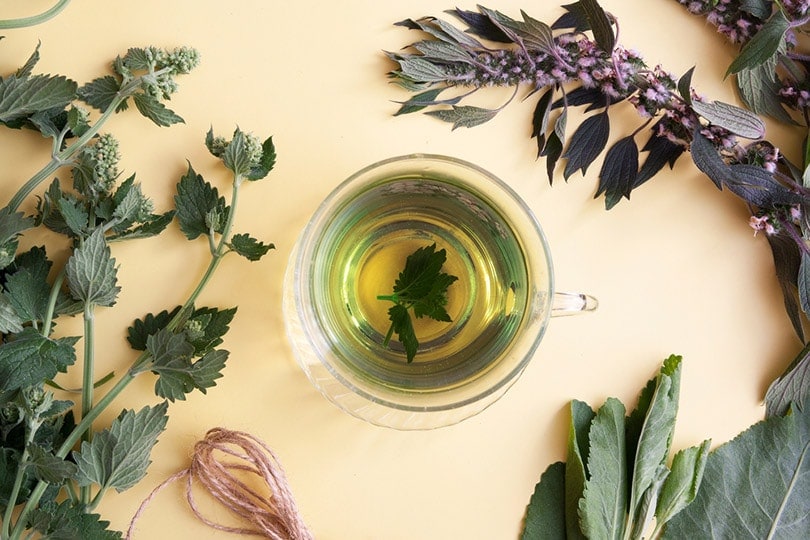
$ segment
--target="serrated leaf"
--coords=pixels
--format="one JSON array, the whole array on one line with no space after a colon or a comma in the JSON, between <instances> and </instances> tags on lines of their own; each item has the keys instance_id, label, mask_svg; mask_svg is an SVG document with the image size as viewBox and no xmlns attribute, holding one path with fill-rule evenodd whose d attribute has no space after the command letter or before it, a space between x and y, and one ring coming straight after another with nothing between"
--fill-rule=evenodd
<instances>
[{"instance_id":1,"label":"serrated leaf","mask_svg":"<svg viewBox=\"0 0 810 540\"><path fill-rule=\"evenodd\" d=\"M655 512L656 520L660 523L665 523L671 520L674 516L693 502L699 490L710 448L710 441L706 440L699 446L691 447L676 453L673 460L670 472L663 484Z\"/></svg>"},{"instance_id":2,"label":"serrated leaf","mask_svg":"<svg viewBox=\"0 0 810 540\"><path fill-rule=\"evenodd\" d=\"M169 211L163 214L152 215L145 221L136 226L123 231L117 231L107 239L111 243L117 241L128 239L149 238L157 235L164 231L173 220L175 213L174 211Z\"/></svg>"},{"instance_id":3,"label":"serrated leaf","mask_svg":"<svg viewBox=\"0 0 810 540\"><path fill-rule=\"evenodd\" d=\"M132 348L138 351L142 351L146 350L147 344L147 338L151 335L155 334L160 330L165 328L173 317L179 312L180 306L178 306L170 312L166 310L162 311L156 315L150 313L141 319L135 320L127 331L127 340Z\"/></svg>"},{"instance_id":4,"label":"serrated leaf","mask_svg":"<svg viewBox=\"0 0 810 540\"><path fill-rule=\"evenodd\" d=\"M624 422L625 409L622 403L614 398L608 398L605 403L598 411L590 427L589 438L590 447L587 468L589 475L579 506L580 525L587 538L619 539L623 538L627 507L626 493L627 487L627 468L625 450Z\"/></svg>"},{"instance_id":5,"label":"serrated leaf","mask_svg":"<svg viewBox=\"0 0 810 540\"><path fill-rule=\"evenodd\" d=\"M429 61L417 56L398 56L395 60L400 64L400 72L405 76L415 81L429 83L440 82L444 81L449 77L445 70Z\"/></svg>"},{"instance_id":6,"label":"serrated leaf","mask_svg":"<svg viewBox=\"0 0 810 540\"><path fill-rule=\"evenodd\" d=\"M8 298L4 295L0 295L0 333L5 334L11 334L20 332L24 329L22 325L25 321L19 316Z\"/></svg>"},{"instance_id":7,"label":"serrated leaf","mask_svg":"<svg viewBox=\"0 0 810 540\"><path fill-rule=\"evenodd\" d=\"M54 484L63 483L66 479L73 478L77 471L76 465L61 458L56 457L53 453L48 451L40 446L32 443L28 448L30 457L29 466L33 472L34 476L38 480Z\"/></svg>"},{"instance_id":8,"label":"serrated leaf","mask_svg":"<svg viewBox=\"0 0 810 540\"><path fill-rule=\"evenodd\" d=\"M752 426L729 442L712 451L707 460L702 483L694 501L667 523L665 538L728 538L741 539L784 538L804 538L810 527L810 477L807 460L810 456L810 412L797 408L785 417L773 416Z\"/></svg>"},{"instance_id":9,"label":"serrated leaf","mask_svg":"<svg viewBox=\"0 0 810 540\"><path fill-rule=\"evenodd\" d=\"M577 171L581 170L584 175L589 167L606 146L609 134L609 118L606 111L586 118L573 134L566 150L562 157L568 160L563 173L566 180Z\"/></svg>"},{"instance_id":10,"label":"serrated leaf","mask_svg":"<svg viewBox=\"0 0 810 540\"><path fill-rule=\"evenodd\" d=\"M120 532L108 530L109 522L100 519L98 514L88 513L83 505L74 505L68 500L58 504L53 501L44 501L35 509L31 513L30 524L33 529L40 533L39 539L44 540L119 540L123 537Z\"/></svg>"},{"instance_id":11,"label":"serrated leaf","mask_svg":"<svg viewBox=\"0 0 810 540\"><path fill-rule=\"evenodd\" d=\"M158 374L158 380L155 385L155 391L158 396L166 398L172 401L185 399L186 394L196 389L205 393L206 389L215 385L215 381L222 376L221 372L225 365L228 355L227 351L219 350L210 350L199 360L191 362L196 349L185 334L174 334L164 329L147 338L147 350L153 355L153 362L149 369Z\"/></svg>"},{"instance_id":12,"label":"serrated leaf","mask_svg":"<svg viewBox=\"0 0 810 540\"><path fill-rule=\"evenodd\" d=\"M116 78L112 76L106 76L96 79L84 85L78 89L78 97L87 104L103 112L111 105L117 94L120 89L120 84Z\"/></svg>"},{"instance_id":13,"label":"serrated leaf","mask_svg":"<svg viewBox=\"0 0 810 540\"><path fill-rule=\"evenodd\" d=\"M425 114L436 117L443 121L453 124L452 130L462 127L471 128L485 123L495 117L498 112L498 109L489 109L473 106L461 106L453 105L451 109L443 109L425 112Z\"/></svg>"},{"instance_id":14,"label":"serrated leaf","mask_svg":"<svg viewBox=\"0 0 810 540\"><path fill-rule=\"evenodd\" d=\"M765 135L765 123L757 116L748 110L718 101L711 102L693 101L692 106L694 111L714 125L722 127L739 136L750 139L759 139Z\"/></svg>"},{"instance_id":15,"label":"serrated leaf","mask_svg":"<svg viewBox=\"0 0 810 540\"><path fill-rule=\"evenodd\" d=\"M785 371L770 384L765 396L766 416L784 416L788 411L792 403L810 403L810 344L807 344L798 354Z\"/></svg>"},{"instance_id":16,"label":"serrated leaf","mask_svg":"<svg viewBox=\"0 0 810 540\"><path fill-rule=\"evenodd\" d=\"M223 342L223 338L228 331L237 310L236 308L222 309L203 307L194 310L185 325L187 332L187 338L194 348L194 355L199 356L206 353Z\"/></svg>"},{"instance_id":17,"label":"serrated leaf","mask_svg":"<svg viewBox=\"0 0 810 540\"><path fill-rule=\"evenodd\" d=\"M552 24L552 29L571 29L577 32L585 32L590 30L590 24L581 4L579 1L569 4L560 6L567 11Z\"/></svg>"},{"instance_id":18,"label":"serrated leaf","mask_svg":"<svg viewBox=\"0 0 810 540\"><path fill-rule=\"evenodd\" d=\"M6 342L0 348L0 391L11 391L30 386L52 379L60 372L65 372L69 366L75 362L75 352L74 348L77 338L62 338L54 340L45 337L33 329L29 327L14 336L14 339Z\"/></svg>"},{"instance_id":19,"label":"serrated leaf","mask_svg":"<svg viewBox=\"0 0 810 540\"><path fill-rule=\"evenodd\" d=\"M527 509L521 540L536 540L541 538L545 540L567 540L565 517L566 519L565 503L565 474L566 464L562 462L556 462L549 466L542 475L534 490Z\"/></svg>"},{"instance_id":20,"label":"serrated leaf","mask_svg":"<svg viewBox=\"0 0 810 540\"><path fill-rule=\"evenodd\" d=\"M34 219L25 216L23 212L18 212L14 211L8 207L3 207L0 211L0 245L6 244L9 241L14 239L24 231L34 226Z\"/></svg>"},{"instance_id":21,"label":"serrated leaf","mask_svg":"<svg viewBox=\"0 0 810 540\"><path fill-rule=\"evenodd\" d=\"M223 161L226 167L237 175L243 176L249 173L251 168L250 160L247 151L244 132L237 129L231 141L226 148L223 157Z\"/></svg>"},{"instance_id":22,"label":"serrated leaf","mask_svg":"<svg viewBox=\"0 0 810 540\"><path fill-rule=\"evenodd\" d=\"M83 442L79 452L73 452L73 458L78 467L77 482L82 486L96 484L103 489L114 489L121 492L133 486L145 476L150 460L151 451L159 435L165 428L168 418L167 413L167 402L151 407L145 407L139 411L125 410L114 420L109 428L95 434L91 442Z\"/></svg>"},{"instance_id":23,"label":"serrated leaf","mask_svg":"<svg viewBox=\"0 0 810 540\"><path fill-rule=\"evenodd\" d=\"M148 94L137 93L133 95L133 101L136 107L141 114L159 126L166 127L179 123L184 123L184 119L168 108L156 98Z\"/></svg>"},{"instance_id":24,"label":"serrated leaf","mask_svg":"<svg viewBox=\"0 0 810 540\"><path fill-rule=\"evenodd\" d=\"M415 357L419 344L414 331L410 315L407 308L403 305L399 304L395 304L389 308L388 315L398 339L405 349L407 361L412 362Z\"/></svg>"},{"instance_id":25,"label":"serrated leaf","mask_svg":"<svg viewBox=\"0 0 810 540\"><path fill-rule=\"evenodd\" d=\"M750 69L768 62L776 55L784 52L786 48L786 33L790 26L790 22L786 18L781 9L776 9L771 17L753 37L743 47L741 51L728 68L726 75L737 73L745 69Z\"/></svg>"},{"instance_id":26,"label":"serrated leaf","mask_svg":"<svg viewBox=\"0 0 810 540\"><path fill-rule=\"evenodd\" d=\"M405 102L397 102L402 106L393 114L396 116L413 113L422 110L428 106L441 104L446 105L452 105L458 103L461 98L459 97L443 100L434 99L447 88L441 87L439 88L433 88L413 96Z\"/></svg>"},{"instance_id":27,"label":"serrated leaf","mask_svg":"<svg viewBox=\"0 0 810 540\"><path fill-rule=\"evenodd\" d=\"M73 253L66 265L66 279L72 296L88 305L95 305L108 307L115 304L120 288L117 284L117 270L102 229L96 229Z\"/></svg>"},{"instance_id":28,"label":"serrated leaf","mask_svg":"<svg viewBox=\"0 0 810 540\"><path fill-rule=\"evenodd\" d=\"M755 113L767 115L783 123L789 124L795 124L789 113L785 110L778 96L781 85L775 74L777 58L775 57L760 65L739 71L736 76L736 83L741 99L745 105Z\"/></svg>"},{"instance_id":29,"label":"serrated leaf","mask_svg":"<svg viewBox=\"0 0 810 540\"><path fill-rule=\"evenodd\" d=\"M457 44L444 41L430 40L423 40L412 45L412 47L421 53L424 59L432 61L445 62L451 63L458 62L472 64L473 60L471 54Z\"/></svg>"},{"instance_id":30,"label":"serrated leaf","mask_svg":"<svg viewBox=\"0 0 810 540\"><path fill-rule=\"evenodd\" d=\"M48 309L48 303L51 287L47 280L52 263L47 258L44 248L37 247L17 256L12 270L6 276L5 295L19 317L26 321L38 321L43 320Z\"/></svg>"},{"instance_id":31,"label":"serrated leaf","mask_svg":"<svg viewBox=\"0 0 810 540\"><path fill-rule=\"evenodd\" d=\"M207 217L212 210L224 215L229 212L224 197L220 197L217 189L203 179L201 175L197 174L189 163L188 170L177 185L177 194L174 198L179 224L182 231L190 241L201 235L208 236L209 232ZM215 232L222 232L221 227Z\"/></svg>"},{"instance_id":32,"label":"serrated leaf","mask_svg":"<svg viewBox=\"0 0 810 540\"><path fill-rule=\"evenodd\" d=\"M264 178L275 166L277 157L272 137L268 137L262 144L262 156L258 164L252 165L249 172L245 177L247 180L254 181Z\"/></svg>"},{"instance_id":33,"label":"serrated leaf","mask_svg":"<svg viewBox=\"0 0 810 540\"><path fill-rule=\"evenodd\" d=\"M604 192L606 209L612 208L623 196L629 198L631 191L636 184L636 179L638 171L638 147L632 134L618 141L610 148L605 156L599 175L599 184L594 199Z\"/></svg>"},{"instance_id":34,"label":"serrated leaf","mask_svg":"<svg viewBox=\"0 0 810 540\"><path fill-rule=\"evenodd\" d=\"M580 540L585 538L581 530L578 517L578 506L583 494L588 475L586 467L589 455L589 432L595 413L588 404L577 400L572 400L570 407L571 420L569 426L567 446L567 462L565 468L565 487L566 535L569 540Z\"/></svg>"},{"instance_id":35,"label":"serrated leaf","mask_svg":"<svg viewBox=\"0 0 810 540\"><path fill-rule=\"evenodd\" d=\"M67 125L75 136L79 137L86 133L89 128L89 123L88 123L85 115L80 113L79 109L75 107L71 107L67 113Z\"/></svg>"},{"instance_id":36,"label":"serrated leaf","mask_svg":"<svg viewBox=\"0 0 810 540\"><path fill-rule=\"evenodd\" d=\"M62 76L37 75L23 78L12 76L0 79L0 122L10 122L33 114L40 111L65 107L75 98L77 89L76 83Z\"/></svg>"},{"instance_id":37,"label":"serrated leaf","mask_svg":"<svg viewBox=\"0 0 810 540\"><path fill-rule=\"evenodd\" d=\"M36 47L23 66L22 66L15 72L15 76L19 78L24 78L32 75L34 68L40 59L40 55L39 51L41 43L39 41Z\"/></svg>"},{"instance_id":38,"label":"serrated leaf","mask_svg":"<svg viewBox=\"0 0 810 540\"><path fill-rule=\"evenodd\" d=\"M230 246L235 252L251 261L259 261L267 252L275 247L272 243L266 244L253 238L247 234L237 234L232 236Z\"/></svg>"},{"instance_id":39,"label":"serrated leaf","mask_svg":"<svg viewBox=\"0 0 810 540\"><path fill-rule=\"evenodd\" d=\"M658 136L653 134L642 149L642 152L648 152L647 156L637 174L634 188L639 186L650 179L668 164L672 170L676 161L686 151L683 146L673 142L663 136Z\"/></svg>"},{"instance_id":40,"label":"serrated leaf","mask_svg":"<svg viewBox=\"0 0 810 540\"><path fill-rule=\"evenodd\" d=\"M761 208L772 208L776 205L789 205L798 204L802 201L802 197L776 181L772 173L759 166L746 164L733 164L728 167L731 175L726 185L733 192L751 205Z\"/></svg>"},{"instance_id":41,"label":"serrated leaf","mask_svg":"<svg viewBox=\"0 0 810 540\"><path fill-rule=\"evenodd\" d=\"M75 198L62 196L56 202L57 209L62 220L74 237L83 237L86 233L89 226L89 216L86 210Z\"/></svg>"}]
</instances>

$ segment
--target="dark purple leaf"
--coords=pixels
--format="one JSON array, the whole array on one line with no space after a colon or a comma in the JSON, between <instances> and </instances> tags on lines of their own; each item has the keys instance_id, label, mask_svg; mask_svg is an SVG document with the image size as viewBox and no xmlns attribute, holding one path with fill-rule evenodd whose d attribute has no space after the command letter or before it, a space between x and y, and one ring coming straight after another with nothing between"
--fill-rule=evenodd
<instances>
[{"instance_id":1,"label":"dark purple leaf","mask_svg":"<svg viewBox=\"0 0 810 540\"><path fill-rule=\"evenodd\" d=\"M577 32L584 32L590 29L589 21L582 7L579 2L561 6L567 11L552 24L552 29L571 29Z\"/></svg>"},{"instance_id":2,"label":"dark purple leaf","mask_svg":"<svg viewBox=\"0 0 810 540\"><path fill-rule=\"evenodd\" d=\"M415 95L405 102L399 102L402 106L394 115L396 116L415 112L423 109L428 106L435 105L441 103L445 103L451 100L436 101L435 98L446 88L442 87L428 90L424 92Z\"/></svg>"},{"instance_id":3,"label":"dark purple leaf","mask_svg":"<svg viewBox=\"0 0 810 540\"><path fill-rule=\"evenodd\" d=\"M496 42L509 43L513 42L501 28L491 21L489 17L481 13L457 9L447 10L447 13L452 14L467 24L469 29L468 31L473 34L488 40Z\"/></svg>"},{"instance_id":4,"label":"dark purple leaf","mask_svg":"<svg viewBox=\"0 0 810 540\"><path fill-rule=\"evenodd\" d=\"M638 170L638 148L633 135L618 140L608 151L604 159L599 176L599 183L595 198L604 193L606 200L606 209L612 208L623 196L629 198L631 190L634 186Z\"/></svg>"},{"instance_id":5,"label":"dark purple leaf","mask_svg":"<svg viewBox=\"0 0 810 540\"><path fill-rule=\"evenodd\" d=\"M717 148L701 133L699 128L693 132L693 140L690 148L693 160L698 169L705 174L714 182L718 189L722 189L723 185L733 181L733 175L728 166L719 154Z\"/></svg>"},{"instance_id":6,"label":"dark purple leaf","mask_svg":"<svg viewBox=\"0 0 810 540\"><path fill-rule=\"evenodd\" d=\"M766 236L771 249L775 266L776 276L783 295L785 309L797 335L801 341L804 341L804 334L800 306L798 298L797 284L800 265L800 256L799 249L795 241L788 235L784 233Z\"/></svg>"},{"instance_id":7,"label":"dark purple leaf","mask_svg":"<svg viewBox=\"0 0 810 540\"><path fill-rule=\"evenodd\" d=\"M608 53L612 52L615 45L615 37L611 23L606 13L598 3L597 0L579 0L579 4L587 19L597 45L604 51Z\"/></svg>"},{"instance_id":8,"label":"dark purple leaf","mask_svg":"<svg viewBox=\"0 0 810 540\"><path fill-rule=\"evenodd\" d=\"M761 167L753 165L737 164L729 166L733 178L726 184L729 189L750 204L762 208L771 208L775 205L789 205L801 203L802 199L799 195L789 190L784 186L776 181L771 173Z\"/></svg>"},{"instance_id":9,"label":"dark purple leaf","mask_svg":"<svg viewBox=\"0 0 810 540\"><path fill-rule=\"evenodd\" d=\"M547 174L549 179L549 183L553 184L553 177L556 164L560 158L564 147L565 131L567 120L567 114L564 110L556 120L554 129L547 135L547 139L545 147L541 155L546 156L546 162Z\"/></svg>"},{"instance_id":10,"label":"dark purple leaf","mask_svg":"<svg viewBox=\"0 0 810 540\"><path fill-rule=\"evenodd\" d=\"M684 75L680 77L678 81L677 86L679 93L685 102L690 106L692 102L691 95L691 82L695 67L693 65Z\"/></svg>"},{"instance_id":11,"label":"dark purple leaf","mask_svg":"<svg viewBox=\"0 0 810 540\"><path fill-rule=\"evenodd\" d=\"M765 400L767 417L776 416L784 416L793 404L803 403L810 406L810 389L810 344L807 344L800 352L784 373L772 382L766 393Z\"/></svg>"},{"instance_id":12,"label":"dark purple leaf","mask_svg":"<svg viewBox=\"0 0 810 540\"><path fill-rule=\"evenodd\" d=\"M566 180L576 171L581 170L584 175L590 165L603 150L607 142L609 134L609 118L606 111L586 118L574 133L563 157L568 160L563 174Z\"/></svg>"},{"instance_id":13,"label":"dark purple leaf","mask_svg":"<svg viewBox=\"0 0 810 540\"><path fill-rule=\"evenodd\" d=\"M673 142L664 136L660 136L653 134L642 149L642 151L649 152L636 178L634 188L642 184L651 178L656 174L667 164L672 168L677 159L682 155L685 150L683 146Z\"/></svg>"},{"instance_id":14,"label":"dark purple leaf","mask_svg":"<svg viewBox=\"0 0 810 540\"><path fill-rule=\"evenodd\" d=\"M546 134L548 127L550 108L551 103L555 89L552 87L547 89L545 93L540 98L534 112L532 124L533 128L532 137L537 138L538 152L538 156L542 154L544 148L546 143Z\"/></svg>"}]
</instances>

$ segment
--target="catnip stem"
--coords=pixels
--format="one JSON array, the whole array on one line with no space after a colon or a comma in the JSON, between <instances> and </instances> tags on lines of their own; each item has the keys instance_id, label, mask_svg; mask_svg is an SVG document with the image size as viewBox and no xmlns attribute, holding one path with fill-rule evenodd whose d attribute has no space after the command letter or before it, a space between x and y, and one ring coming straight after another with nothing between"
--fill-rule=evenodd
<instances>
[{"instance_id":1,"label":"catnip stem","mask_svg":"<svg viewBox=\"0 0 810 540\"><path fill-rule=\"evenodd\" d=\"M14 483L11 492L9 496L5 514L3 518L2 539L6 539L10 537L10 527L12 520L14 508L18 499L27 467L27 464L30 456L28 448L33 441L38 426L29 425L26 426L26 433L24 449L21 455Z\"/></svg>"},{"instance_id":2,"label":"catnip stem","mask_svg":"<svg viewBox=\"0 0 810 540\"><path fill-rule=\"evenodd\" d=\"M41 335L48 338L52 326L56 303L58 299L58 295L65 278L65 267L63 266L59 273L55 276L48 301L47 309L45 315L42 326Z\"/></svg>"},{"instance_id":3,"label":"catnip stem","mask_svg":"<svg viewBox=\"0 0 810 540\"><path fill-rule=\"evenodd\" d=\"M94 345L94 309L92 305L86 305L84 311L84 355L81 414L84 419L93 407L95 350ZM87 505L90 501L90 486L82 486L80 489L80 499L83 504ZM92 438L92 424L88 424L87 428L82 435L82 440L89 442Z\"/></svg>"},{"instance_id":4,"label":"catnip stem","mask_svg":"<svg viewBox=\"0 0 810 540\"><path fill-rule=\"evenodd\" d=\"M61 12L70 2L70 0L58 0L51 8L37 15L21 18L4 20L0 20L0 29L8 29L21 28L33 26L46 22Z\"/></svg>"}]
</instances>

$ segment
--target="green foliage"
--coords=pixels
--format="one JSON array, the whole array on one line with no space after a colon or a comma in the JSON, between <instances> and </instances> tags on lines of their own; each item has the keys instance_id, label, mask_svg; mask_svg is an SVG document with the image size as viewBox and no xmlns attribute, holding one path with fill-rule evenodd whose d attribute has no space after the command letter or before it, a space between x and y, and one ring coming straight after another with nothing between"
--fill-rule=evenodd
<instances>
[{"instance_id":1,"label":"green foliage","mask_svg":"<svg viewBox=\"0 0 810 540\"><path fill-rule=\"evenodd\" d=\"M445 248L437 251L435 244L419 248L406 258L404 269L400 273L394 284L393 294L377 296L379 300L392 301L395 305L388 310L391 325L384 342L386 347L395 331L405 350L407 361L412 362L416 354L419 343L415 334L409 312L412 308L415 317L420 318L426 316L437 321L453 322L445 309L447 302L447 288L459 278L441 271L446 260L447 254Z\"/></svg>"},{"instance_id":2,"label":"green foliage","mask_svg":"<svg viewBox=\"0 0 810 540\"><path fill-rule=\"evenodd\" d=\"M30 526L39 533L42 540L64 540L81 538L83 540L118 540L122 538L121 533L108 530L109 522L100 519L98 514L88 513L67 501L58 504L51 501L46 501L36 510L31 513Z\"/></svg>"},{"instance_id":3,"label":"green foliage","mask_svg":"<svg viewBox=\"0 0 810 540\"><path fill-rule=\"evenodd\" d=\"M177 211L177 217L181 230L190 241L201 235L208 236L210 232L222 233L224 224L221 217L228 214L229 210L224 197L220 196L218 190L194 171L193 167L189 164L187 173L182 177L177 187L177 194L175 198L175 204ZM218 216L215 222L211 217Z\"/></svg>"},{"instance_id":4,"label":"green foliage","mask_svg":"<svg viewBox=\"0 0 810 540\"><path fill-rule=\"evenodd\" d=\"M68 261L66 267L67 282L72 296L86 305L110 306L114 305L120 288L117 284L115 261L111 255L111 251L105 240L103 230L97 228L74 252Z\"/></svg>"}]
</instances>

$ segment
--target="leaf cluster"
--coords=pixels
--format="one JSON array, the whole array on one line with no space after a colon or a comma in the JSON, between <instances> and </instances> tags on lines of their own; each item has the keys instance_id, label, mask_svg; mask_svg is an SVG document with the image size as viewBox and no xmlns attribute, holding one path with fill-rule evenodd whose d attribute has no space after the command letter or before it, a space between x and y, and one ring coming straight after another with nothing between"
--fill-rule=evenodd
<instances>
[{"instance_id":1,"label":"leaf cluster","mask_svg":"<svg viewBox=\"0 0 810 540\"><path fill-rule=\"evenodd\" d=\"M441 271L447 256L445 248L436 251L436 243L419 248L406 258L404 267L395 281L392 295L380 295L377 299L395 302L388 311L391 324L384 341L384 346L388 345L395 331L405 350L408 363L413 362L419 345L410 315L411 309L415 318L428 317L436 321L453 322L445 307L448 301L446 289L459 278Z\"/></svg>"}]
</instances>

